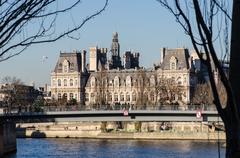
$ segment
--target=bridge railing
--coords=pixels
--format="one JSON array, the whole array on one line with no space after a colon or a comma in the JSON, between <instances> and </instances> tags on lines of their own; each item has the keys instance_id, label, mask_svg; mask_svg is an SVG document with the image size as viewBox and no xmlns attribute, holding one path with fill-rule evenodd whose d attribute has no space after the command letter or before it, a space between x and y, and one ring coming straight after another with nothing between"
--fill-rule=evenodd
<instances>
[{"instance_id":1,"label":"bridge railing","mask_svg":"<svg viewBox=\"0 0 240 158\"><path fill-rule=\"evenodd\" d=\"M3 113L13 113L32 112L42 112L61 111L96 111L100 110L102 111L107 110L105 111L114 110L126 110L124 109L131 110L157 110L155 111L162 110L167 110L186 111L184 110L193 111L199 110L206 111L216 111L216 109L214 105L209 106L203 105L187 105L183 106L175 105L158 105L154 106L134 105L107 105L89 106L76 105L72 106L45 106L37 109L33 108L12 108L11 110L7 109L2 109Z\"/></svg>"}]
</instances>

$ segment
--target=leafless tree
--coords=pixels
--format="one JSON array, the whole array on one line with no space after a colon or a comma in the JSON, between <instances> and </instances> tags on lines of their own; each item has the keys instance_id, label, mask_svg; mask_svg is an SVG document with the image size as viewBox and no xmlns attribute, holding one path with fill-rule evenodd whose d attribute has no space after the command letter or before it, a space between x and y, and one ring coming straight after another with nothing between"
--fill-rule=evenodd
<instances>
[{"instance_id":1,"label":"leafless tree","mask_svg":"<svg viewBox=\"0 0 240 158\"><path fill-rule=\"evenodd\" d=\"M165 0L157 0L174 15L178 23L181 25L185 32L190 37L193 46L198 55L201 60L201 62L207 66L212 91L214 99L213 103L215 104L219 114L224 122L226 131L226 158L235 158L240 157L240 86L240 79L239 70L240 64L239 60L240 56L239 52L240 48L240 0L225 1L223 0L214 0L210 1L204 0L201 1L197 0L183 0L185 1L175 0L171 1ZM217 52L216 40L220 39L222 34L224 35L225 53L227 54L230 48L230 60L229 79L225 74L221 64L218 59L216 51ZM227 96L227 106L222 105L219 93L217 89L217 84L214 79L214 75L213 71L215 68L219 74L220 79L225 89ZM231 28L231 40L230 47L228 37L229 33L228 28L230 22ZM203 49L206 55L206 59L205 60L199 51ZM232 2L232 16L229 15L230 9L230 2ZM223 19L222 23L218 21L219 19ZM221 27L225 25L225 28Z\"/></svg>"},{"instance_id":2,"label":"leafless tree","mask_svg":"<svg viewBox=\"0 0 240 158\"><path fill-rule=\"evenodd\" d=\"M24 83L21 81L22 80L16 77L6 76L2 78L2 82L3 84L16 85L21 85Z\"/></svg>"},{"instance_id":3,"label":"leafless tree","mask_svg":"<svg viewBox=\"0 0 240 158\"><path fill-rule=\"evenodd\" d=\"M106 98L108 90L107 77L108 79L107 74L107 70L104 70L106 69L102 67L99 72L98 71L96 77L97 81L97 85L95 87L95 91L97 95L95 96L96 98L96 102L95 102L98 106L97 108L101 108L100 106L105 106L107 102ZM104 108L106 107L102 107Z\"/></svg>"},{"instance_id":4,"label":"leafless tree","mask_svg":"<svg viewBox=\"0 0 240 158\"><path fill-rule=\"evenodd\" d=\"M201 83L197 84L194 90L193 95L192 102L194 106L199 105L200 105L200 106L196 108L200 108L203 109L208 107L206 106L209 106L213 104L213 97L211 92L211 88L209 84L210 83ZM197 107L192 107L195 108Z\"/></svg>"},{"instance_id":5,"label":"leafless tree","mask_svg":"<svg viewBox=\"0 0 240 158\"><path fill-rule=\"evenodd\" d=\"M160 105L161 106L165 105L169 105L171 106L176 104L180 104L178 102L178 100L181 100L181 95L182 97L181 90L181 86L177 84L175 80L171 78L167 78L161 77L162 78L158 78L158 79L155 86L158 100L158 102Z\"/></svg>"},{"instance_id":6,"label":"leafless tree","mask_svg":"<svg viewBox=\"0 0 240 158\"><path fill-rule=\"evenodd\" d=\"M72 22L74 24L69 24L64 28L63 23L58 22L60 17L69 13L71 16L71 11L77 8L81 4L81 0L68 0L64 1L52 0L12 0L1 0L0 3L0 61L3 61L20 54L22 52L28 47L34 44L53 42L58 40L64 37L70 37L68 38L78 39L79 37L73 36L73 33L77 31L83 27L85 23L92 19L103 12L106 8L109 0L106 0L102 8L94 13L82 19L79 14L79 19Z\"/></svg>"},{"instance_id":7,"label":"leafless tree","mask_svg":"<svg viewBox=\"0 0 240 158\"><path fill-rule=\"evenodd\" d=\"M34 101L39 95L38 91L34 89L34 87L24 85L21 80L15 77L11 77L8 76L4 77L2 83L4 83L4 84L1 88L2 93L6 94L5 95L4 100L5 106L7 106L9 111L13 108L21 108L24 106L31 105Z\"/></svg>"},{"instance_id":8,"label":"leafless tree","mask_svg":"<svg viewBox=\"0 0 240 158\"><path fill-rule=\"evenodd\" d=\"M149 95L150 90L149 89L149 78L147 77L146 70L142 69L138 69L140 70L137 70L136 75L136 79L133 80L131 84L132 84L133 87L137 87L138 94L136 100L136 105L138 105L140 106L136 108L145 109L146 107L146 106L150 104Z\"/></svg>"}]
</instances>

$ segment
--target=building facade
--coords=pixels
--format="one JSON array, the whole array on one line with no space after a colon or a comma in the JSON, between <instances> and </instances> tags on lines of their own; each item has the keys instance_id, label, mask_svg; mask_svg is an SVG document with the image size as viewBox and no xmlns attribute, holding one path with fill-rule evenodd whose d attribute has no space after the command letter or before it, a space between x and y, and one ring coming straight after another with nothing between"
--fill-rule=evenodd
<instances>
[{"instance_id":1,"label":"building facade","mask_svg":"<svg viewBox=\"0 0 240 158\"><path fill-rule=\"evenodd\" d=\"M139 67L139 53L134 53L130 51L126 51L123 56L124 60L122 65L120 54L120 46L117 33L114 32L110 51L108 52L106 48L91 47L89 53L89 66L86 68L86 51L70 53L60 53L60 56L54 70L51 75L51 90L52 98L57 99L65 98L67 100L75 99L82 104L86 105L87 108L91 108L94 105L100 105L107 104L111 105L116 104L131 104L136 105L140 108L151 105L158 105L167 103L172 104L185 105L191 101L191 89L196 84L195 69L194 63L189 53L188 49L183 48L171 49L162 48L161 53L160 63L153 68L147 69ZM110 53L110 59L106 56Z\"/></svg>"},{"instance_id":2,"label":"building facade","mask_svg":"<svg viewBox=\"0 0 240 158\"><path fill-rule=\"evenodd\" d=\"M59 100L72 100L74 99L82 104L84 103L85 84L87 79L87 75L88 75L86 68L86 52L84 49L81 53L76 51L75 51L71 53L60 53L60 56L57 62L54 70L51 74L51 95L52 99Z\"/></svg>"}]
</instances>

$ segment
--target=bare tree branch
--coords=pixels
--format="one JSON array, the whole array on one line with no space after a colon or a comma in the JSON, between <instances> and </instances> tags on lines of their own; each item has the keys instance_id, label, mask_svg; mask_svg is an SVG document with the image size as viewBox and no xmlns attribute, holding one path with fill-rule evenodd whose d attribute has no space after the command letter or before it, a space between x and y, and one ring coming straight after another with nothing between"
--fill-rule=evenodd
<instances>
[{"instance_id":1,"label":"bare tree branch","mask_svg":"<svg viewBox=\"0 0 240 158\"><path fill-rule=\"evenodd\" d=\"M8 59L19 54L24 50L31 45L36 44L43 43L54 42L64 37L67 37L73 39L79 39L79 37L75 37L71 34L81 29L87 22L103 12L106 8L108 4L108 0L106 0L102 8L94 13L86 17L77 24L74 23L74 25L62 31L56 30L56 21L58 16L65 14L80 5L81 0L69 0L68 5L58 6L59 1L55 0L28 0L20 1L4 0L0 5L0 62ZM26 34L25 29L32 26L35 26ZM17 39L19 37L23 38L21 40ZM35 24L36 22L40 25ZM56 7L53 6L56 5Z\"/></svg>"}]
</instances>

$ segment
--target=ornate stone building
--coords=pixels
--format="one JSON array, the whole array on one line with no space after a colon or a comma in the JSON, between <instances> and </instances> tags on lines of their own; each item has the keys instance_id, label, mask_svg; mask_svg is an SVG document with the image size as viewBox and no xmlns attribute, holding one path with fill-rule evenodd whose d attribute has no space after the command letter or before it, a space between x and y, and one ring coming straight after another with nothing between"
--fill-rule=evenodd
<instances>
[{"instance_id":1,"label":"ornate stone building","mask_svg":"<svg viewBox=\"0 0 240 158\"><path fill-rule=\"evenodd\" d=\"M69 100L76 99L76 101L81 103L82 105L84 102L84 98L85 84L87 80L88 76L88 74L86 68L86 52L84 49L81 53L76 51L71 53L61 53L60 51L60 56L57 62L54 70L51 74L51 94L53 99L57 100L64 99Z\"/></svg>"},{"instance_id":2,"label":"ornate stone building","mask_svg":"<svg viewBox=\"0 0 240 158\"><path fill-rule=\"evenodd\" d=\"M164 104L168 103L173 104L178 104L185 105L190 102L191 95L190 94L191 88L195 84L194 69L192 66L191 61L188 50L183 48L177 49L163 49L162 54L162 61L159 66L151 69L138 68L132 69L121 69L103 70L99 71L91 72L85 88L85 94L86 98L85 103L86 105L101 104L114 104L118 103L123 104L135 104L141 107L144 106Z\"/></svg>"},{"instance_id":3,"label":"ornate stone building","mask_svg":"<svg viewBox=\"0 0 240 158\"><path fill-rule=\"evenodd\" d=\"M107 57L107 48L90 47L90 66L86 69L86 51L69 53L60 53L60 57L54 70L51 75L51 86L52 98L59 99L63 97L69 100L74 98L79 102L89 108L93 105L114 104L133 104L138 105L140 109L145 106L160 105L168 103L171 104L185 105L190 102L191 96L191 91L196 82L194 62L190 56L188 49L183 48L171 49L162 48L161 53L160 63L151 69L139 68L139 53L133 53L130 51L124 52L124 64L122 65L120 54L120 45L118 39L118 34L114 32L110 51L111 55L109 61Z\"/></svg>"}]
</instances>

